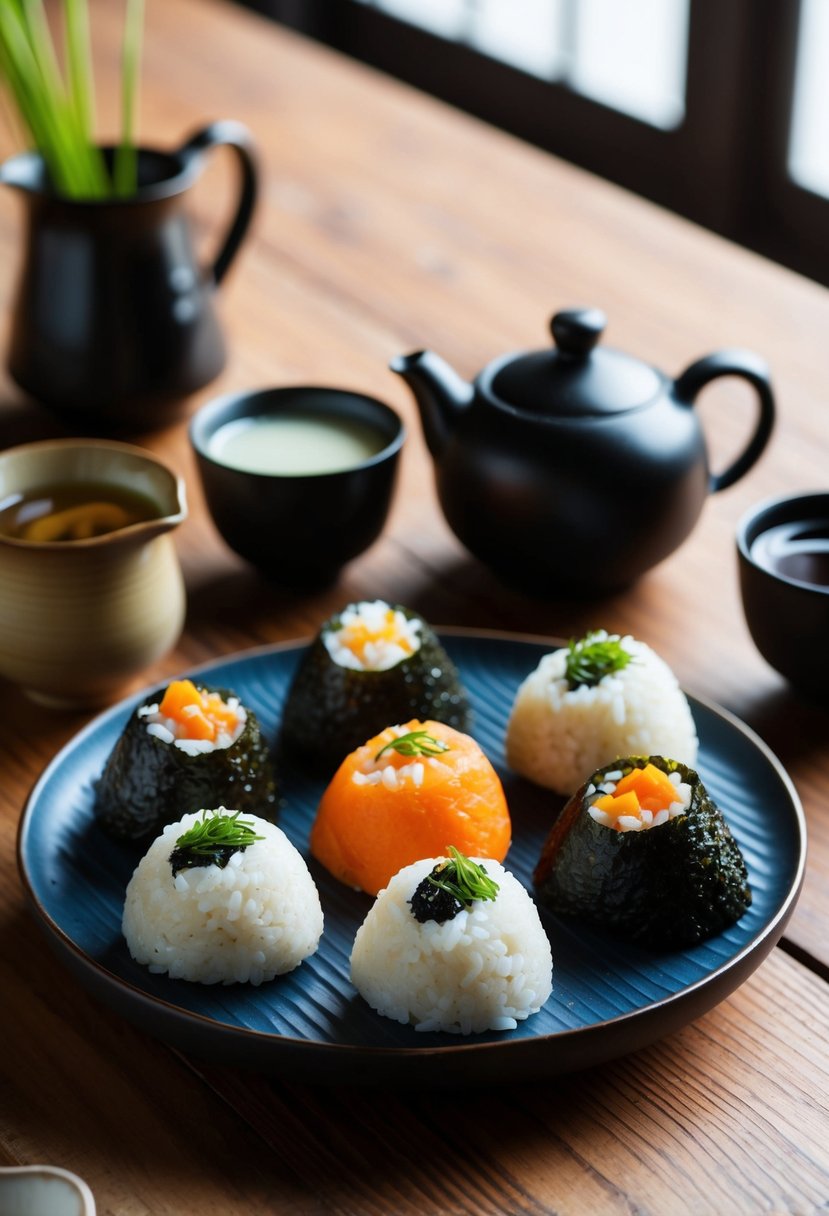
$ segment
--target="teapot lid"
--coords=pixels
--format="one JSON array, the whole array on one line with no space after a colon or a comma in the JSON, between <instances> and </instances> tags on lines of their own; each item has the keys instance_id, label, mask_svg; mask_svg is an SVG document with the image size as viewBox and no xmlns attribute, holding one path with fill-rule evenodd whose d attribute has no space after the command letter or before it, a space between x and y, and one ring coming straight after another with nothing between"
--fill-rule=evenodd
<instances>
[{"instance_id":1,"label":"teapot lid","mask_svg":"<svg viewBox=\"0 0 829 1216\"><path fill-rule=\"evenodd\" d=\"M556 345L554 349L534 352L509 359L494 370L490 389L500 400L520 411L562 417L601 416L626 411L647 404L663 392L663 379L655 369L640 360L616 350L597 346L606 325L605 314L596 307L559 311L552 319L550 328Z\"/></svg>"}]
</instances>

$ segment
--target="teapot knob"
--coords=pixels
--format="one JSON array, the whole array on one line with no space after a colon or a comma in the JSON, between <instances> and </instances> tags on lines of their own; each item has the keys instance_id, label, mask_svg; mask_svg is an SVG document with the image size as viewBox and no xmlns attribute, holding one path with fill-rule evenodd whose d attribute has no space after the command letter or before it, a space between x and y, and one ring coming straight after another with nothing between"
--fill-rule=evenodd
<instances>
[{"instance_id":1,"label":"teapot knob","mask_svg":"<svg viewBox=\"0 0 829 1216\"><path fill-rule=\"evenodd\" d=\"M589 355L600 339L607 323L607 318L601 310L596 308L582 308L560 311L554 315L550 324L552 335L560 353L573 358L584 358Z\"/></svg>"}]
</instances>

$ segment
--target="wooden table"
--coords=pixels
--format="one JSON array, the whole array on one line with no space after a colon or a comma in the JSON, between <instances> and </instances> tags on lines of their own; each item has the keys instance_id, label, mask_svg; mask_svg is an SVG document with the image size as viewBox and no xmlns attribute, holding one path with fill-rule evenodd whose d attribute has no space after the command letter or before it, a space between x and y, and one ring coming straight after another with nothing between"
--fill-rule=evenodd
<instances>
[{"instance_id":1,"label":"wooden table","mask_svg":"<svg viewBox=\"0 0 829 1216\"><path fill-rule=\"evenodd\" d=\"M254 129L263 153L266 186L257 226L221 301L233 358L212 392L263 384L326 382L375 393L402 412L410 426L399 490L384 537L325 592L301 597L267 587L221 543L204 510L184 426L137 438L186 476L192 515L178 535L189 595L188 625L176 650L143 676L142 685L251 645L309 636L329 613L354 597L384 597L410 604L435 623L572 637L597 624L644 638L667 659L688 691L718 701L757 730L786 765L803 799L810 832L809 870L800 903L779 947L730 999L674 1036L610 1066L545 1084L442 1097L285 1084L177 1054L107 1011L61 970L24 903L15 865L15 833L24 798L38 773L88 716L47 712L4 684L0 802L1 1165L51 1162L76 1170L91 1183L101 1214L362 1213L811 1212L829 1203L829 805L829 715L795 695L755 652L740 614L733 540L736 522L749 503L775 492L826 487L829 303L826 291L495 131L217 0L167 0L149 7L142 126L144 142L172 146L190 129L213 117L236 116ZM458 545L440 517L425 449L407 390L386 368L392 355L421 345L438 349L469 376L502 350L543 345L551 311L585 302L609 313L611 342L676 374L699 354L730 344L756 348L771 362L781 419L767 456L738 486L709 500L692 539L635 587L601 603L533 601L503 587ZM736 450L753 412L741 386L723 382L701 402L715 468ZM0 445L62 433L57 421L25 404L6 380L0 407ZM94 10L103 99L113 98L119 7L100 1ZM7 319L20 219L15 199L0 200L3 317ZM206 246L228 194L224 164L215 165L200 184L196 206Z\"/></svg>"}]
</instances>

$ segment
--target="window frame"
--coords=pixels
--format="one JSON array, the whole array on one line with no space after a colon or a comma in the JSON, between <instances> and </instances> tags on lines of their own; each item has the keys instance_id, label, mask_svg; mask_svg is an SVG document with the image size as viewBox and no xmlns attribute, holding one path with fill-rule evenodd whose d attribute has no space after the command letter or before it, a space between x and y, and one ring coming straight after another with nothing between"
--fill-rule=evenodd
<instances>
[{"instance_id":1,"label":"window frame","mask_svg":"<svg viewBox=\"0 0 829 1216\"><path fill-rule=\"evenodd\" d=\"M463 44L454 43L357 0L238 0L330 46L405 81L569 161L598 174L708 228L829 284L829 242L820 238L829 228L829 201L799 186L788 175L787 156L801 0L732 0L718 4L708 0L690 0L685 118L675 129L660 129L575 92L566 83L542 80Z\"/></svg>"}]
</instances>

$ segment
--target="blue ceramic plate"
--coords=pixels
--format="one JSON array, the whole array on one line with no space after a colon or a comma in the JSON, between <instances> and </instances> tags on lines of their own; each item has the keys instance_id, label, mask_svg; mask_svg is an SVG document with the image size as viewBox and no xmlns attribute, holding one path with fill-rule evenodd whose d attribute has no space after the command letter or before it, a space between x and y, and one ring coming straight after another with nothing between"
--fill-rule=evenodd
<instances>
[{"instance_id":1,"label":"blue ceramic plate","mask_svg":"<svg viewBox=\"0 0 829 1216\"><path fill-rule=\"evenodd\" d=\"M49 765L28 799L19 834L19 867L34 911L60 957L91 991L140 1027L183 1050L277 1074L327 1082L429 1084L516 1081L578 1069L636 1049L684 1025L731 993L760 963L781 935L799 893L805 862L805 823L796 793L780 763L748 728L714 705L691 701L701 743L700 776L723 810L746 858L754 898L750 911L729 931L690 950L656 954L541 912L554 949L554 992L544 1008L513 1031L466 1037L421 1033L378 1016L357 996L348 979L350 944L372 900L335 882L312 859L309 864L320 891L327 925L319 950L295 972L263 986L204 987L153 975L131 960L120 931L124 891L138 858L133 849L113 843L99 830L93 816L93 785L140 695L96 717ZM552 645L508 636L458 632L443 635L473 701L475 735L502 775L512 814L514 840L506 864L528 887L539 850L561 801L509 773L504 760L504 730L517 686ZM283 701L303 645L250 651L198 669L204 681L232 689L255 710L269 739L277 736ZM284 772L280 824L306 858L309 832L322 784L289 769Z\"/></svg>"}]
</instances>

